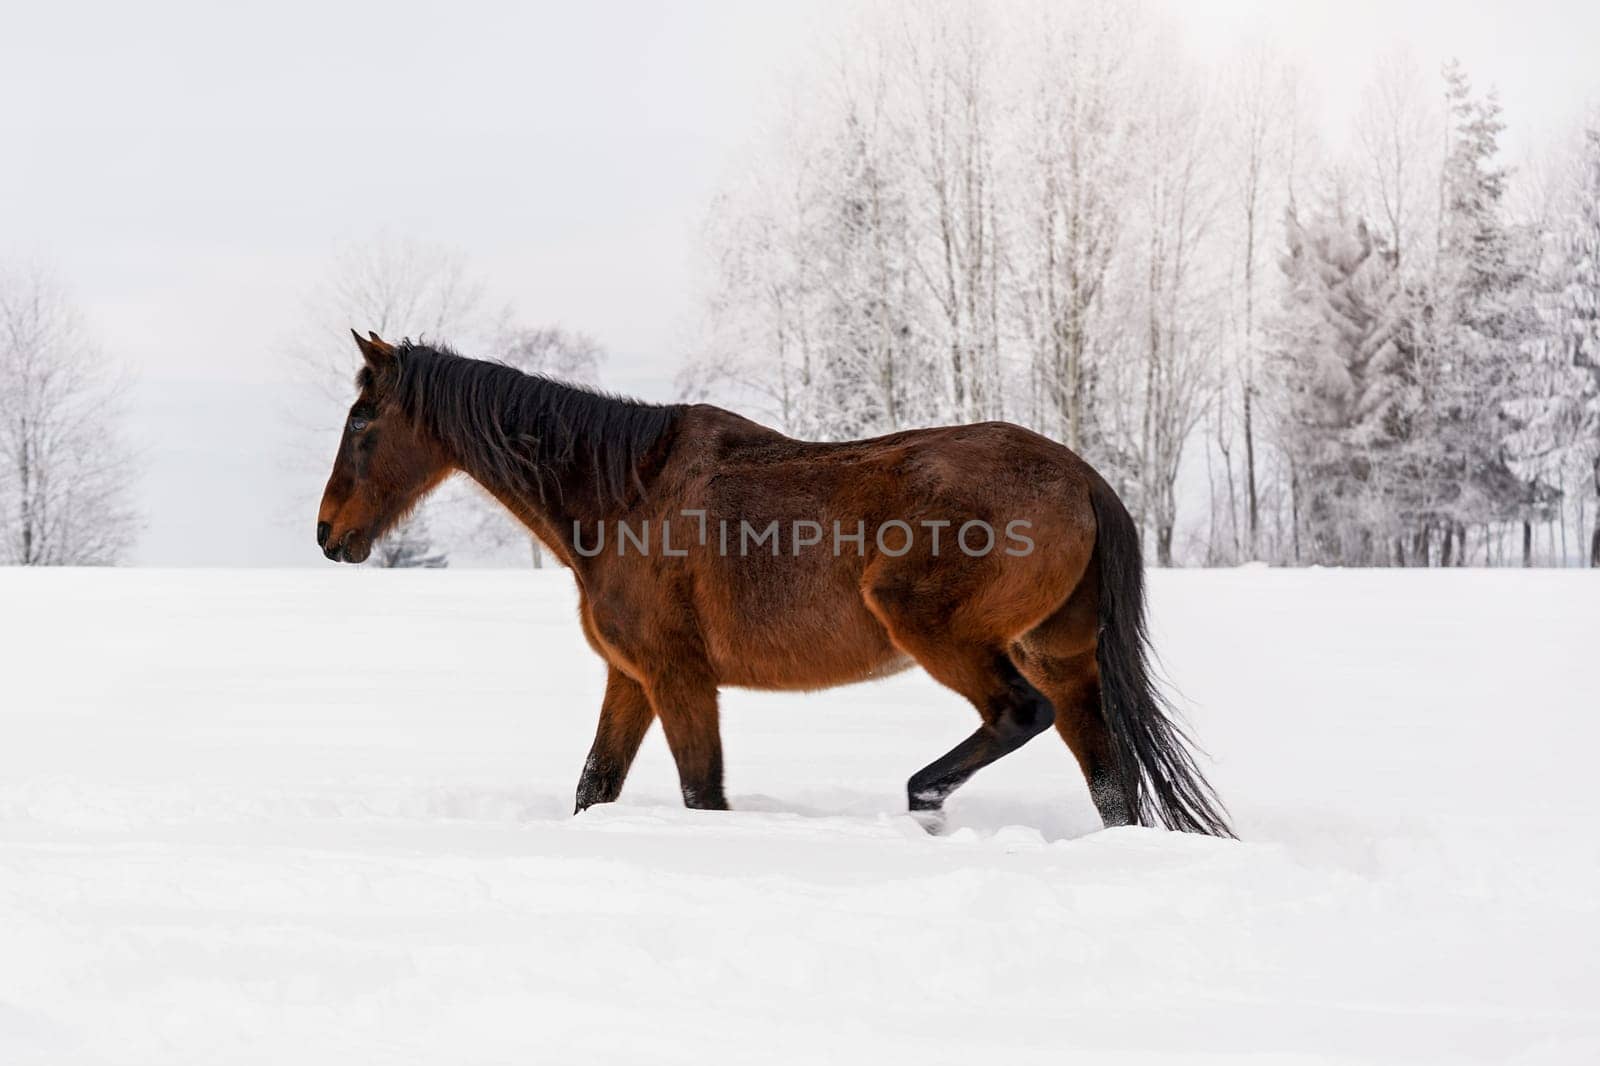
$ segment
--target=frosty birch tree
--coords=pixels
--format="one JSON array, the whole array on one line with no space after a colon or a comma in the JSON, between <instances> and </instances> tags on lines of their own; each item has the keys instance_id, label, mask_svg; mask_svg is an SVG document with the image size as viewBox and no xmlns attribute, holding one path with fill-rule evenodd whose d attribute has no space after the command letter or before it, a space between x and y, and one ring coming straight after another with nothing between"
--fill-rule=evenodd
<instances>
[{"instance_id":1,"label":"frosty birch tree","mask_svg":"<svg viewBox=\"0 0 1600 1066\"><path fill-rule=\"evenodd\" d=\"M702 349L679 378L686 394L701 396L713 390L751 397L791 432L824 439L858 436L926 422L943 409L951 386L940 380L941 362L916 341L929 321L920 301L926 287L913 274L907 174L914 165L907 117L891 107L904 50L891 54L887 30L881 28L855 53L856 59L806 88L810 111L787 124L765 164L716 201L707 230L707 251L714 280Z\"/></svg>"},{"instance_id":2,"label":"frosty birch tree","mask_svg":"<svg viewBox=\"0 0 1600 1066\"><path fill-rule=\"evenodd\" d=\"M1151 84L1149 97L1141 101L1151 131L1144 160L1137 274L1141 279L1133 304L1141 326L1130 338L1128 362L1143 380L1129 394L1138 413L1137 436L1128 442L1138 458L1138 489L1133 508L1142 525L1153 531L1159 565L1172 565L1176 518L1176 484L1184 449L1211 395L1217 340L1214 310L1218 299L1205 268L1204 242L1216 211L1216 190L1208 150L1214 131L1208 128L1199 90L1175 60L1166 64L1164 76Z\"/></svg>"},{"instance_id":3,"label":"frosty birch tree","mask_svg":"<svg viewBox=\"0 0 1600 1066\"><path fill-rule=\"evenodd\" d=\"M947 353L943 376L948 391L947 408L960 418L971 421L1000 416L1003 406L998 303L999 249L994 152L996 102L991 81L990 32L976 7L940 8L931 19L924 12L908 13L904 34L908 40L906 59L913 97L919 104L916 172L925 192L913 201L924 204L916 268L937 311L929 323L937 349Z\"/></svg>"},{"instance_id":4,"label":"frosty birch tree","mask_svg":"<svg viewBox=\"0 0 1600 1066\"><path fill-rule=\"evenodd\" d=\"M926 379L912 380L905 342L912 329L908 269L909 221L896 157L888 151L890 120L883 110L882 86L874 86L866 97L849 99L841 137L822 149L837 162L828 169L834 179L818 185L811 207L818 224L802 236L800 271L793 286L807 310L801 324L803 378L812 396L801 410L824 437L842 438L890 431L912 418L913 403L935 404L948 386Z\"/></svg>"},{"instance_id":5,"label":"frosty birch tree","mask_svg":"<svg viewBox=\"0 0 1600 1066\"><path fill-rule=\"evenodd\" d=\"M695 401L713 396L734 397L792 432L798 421L800 394L807 383L805 333L790 249L792 229L790 211L799 212L795 201L764 188L759 178L751 178L747 187L721 193L713 202L703 236L709 277L708 294L697 350L678 373L678 388L684 396Z\"/></svg>"},{"instance_id":6,"label":"frosty birch tree","mask_svg":"<svg viewBox=\"0 0 1600 1066\"><path fill-rule=\"evenodd\" d=\"M1020 205L1012 267L1021 333L1028 339L1029 403L1018 410L1030 424L1055 433L1069 446L1096 457L1107 452L1102 433L1091 426L1092 363L1111 349L1117 324L1105 311L1105 285L1125 229L1126 188L1134 145L1134 119L1125 103L1133 89L1128 60L1129 23L1123 12L1099 8L1074 12L1083 18L1054 18L1048 10L1036 24L1025 24L1040 50L1027 70L1034 83L1025 94L1025 147L1016 152L1020 186L1014 196Z\"/></svg>"},{"instance_id":7,"label":"frosty birch tree","mask_svg":"<svg viewBox=\"0 0 1600 1066\"><path fill-rule=\"evenodd\" d=\"M1240 321L1232 377L1238 382L1239 426L1244 453L1245 534L1241 548L1252 558L1258 553L1261 518L1257 441L1258 294L1263 266L1270 262L1267 237L1272 223L1272 209L1286 183L1277 180L1285 164L1287 142L1295 135L1293 76L1264 42L1256 41L1239 56L1225 89L1223 128L1228 142L1231 203L1239 248L1240 272ZM1229 514L1236 524L1237 508L1232 499L1232 461L1219 409L1219 440L1230 488Z\"/></svg>"},{"instance_id":8,"label":"frosty birch tree","mask_svg":"<svg viewBox=\"0 0 1600 1066\"><path fill-rule=\"evenodd\" d=\"M1440 150L1446 135L1443 118L1421 70L1407 51L1395 51L1379 57L1363 90L1355 127L1356 163L1365 214L1397 270L1424 270L1429 267L1436 238L1440 197Z\"/></svg>"},{"instance_id":9,"label":"frosty birch tree","mask_svg":"<svg viewBox=\"0 0 1600 1066\"><path fill-rule=\"evenodd\" d=\"M120 386L62 287L43 270L0 271L0 562L15 565L108 565L117 562L131 545L139 525L131 500L132 461L121 428Z\"/></svg>"}]
</instances>

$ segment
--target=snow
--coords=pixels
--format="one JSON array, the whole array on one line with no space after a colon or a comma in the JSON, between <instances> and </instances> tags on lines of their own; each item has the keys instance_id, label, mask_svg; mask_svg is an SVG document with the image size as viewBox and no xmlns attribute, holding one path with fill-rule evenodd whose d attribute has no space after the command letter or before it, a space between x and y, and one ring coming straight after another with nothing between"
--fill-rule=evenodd
<instances>
[{"instance_id":1,"label":"snow","mask_svg":"<svg viewBox=\"0 0 1600 1066\"><path fill-rule=\"evenodd\" d=\"M1570 1063L1600 1061L1600 844L1596 839L1594 638L1600 623L1600 574L1567 572L1162 571L1151 575L1156 638L1243 839L1234 843L1141 829L1100 830L1070 756L1052 733L984 773L952 801L949 835L931 839L903 813L905 777L972 729L973 711L917 673L819 695L726 693L724 723L732 814L683 811L665 746L653 731L621 803L572 818L571 796L593 727L603 675L576 627L571 579L559 572L383 572L333 567L309 571L0 571L0 1063L871 1063L1418 1062Z\"/></svg>"}]
</instances>

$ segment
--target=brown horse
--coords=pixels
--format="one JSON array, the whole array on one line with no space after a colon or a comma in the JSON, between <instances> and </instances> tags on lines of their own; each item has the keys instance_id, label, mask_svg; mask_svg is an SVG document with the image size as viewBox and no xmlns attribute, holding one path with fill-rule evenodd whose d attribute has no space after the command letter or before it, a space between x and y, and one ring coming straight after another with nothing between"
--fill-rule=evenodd
<instances>
[{"instance_id":1,"label":"brown horse","mask_svg":"<svg viewBox=\"0 0 1600 1066\"><path fill-rule=\"evenodd\" d=\"M933 826L947 796L973 774L1053 725L1077 759L1102 820L1229 835L1223 814L1157 692L1148 667L1139 532L1113 490L1073 451L1027 430L1003 422L909 431L863 441L827 444L796 441L714 405L651 405L618 399L418 343L390 344L356 335L365 363L319 512L316 539L328 559L362 563L378 538L452 472L464 471L520 519L577 578L584 634L609 668L598 728L577 789L577 809L615 800L651 720L660 719L688 807L726 809L718 713L721 686L811 690L882 676L915 664L974 704L983 722L974 734L909 779L909 806Z\"/></svg>"}]
</instances>

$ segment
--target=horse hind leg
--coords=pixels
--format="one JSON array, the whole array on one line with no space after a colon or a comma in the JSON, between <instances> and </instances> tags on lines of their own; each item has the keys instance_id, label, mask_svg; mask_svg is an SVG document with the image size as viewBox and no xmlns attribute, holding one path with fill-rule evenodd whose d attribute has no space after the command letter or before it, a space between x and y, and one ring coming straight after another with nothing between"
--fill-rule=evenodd
<instances>
[{"instance_id":1,"label":"horse hind leg","mask_svg":"<svg viewBox=\"0 0 1600 1066\"><path fill-rule=\"evenodd\" d=\"M1094 589L1081 586L1063 607L1018 641L1011 652L1019 670L1055 707L1055 727L1079 764L1098 814L1107 827L1133 824L1136 820L1118 768L1116 749L1101 706L1101 690L1097 659L1098 623Z\"/></svg>"},{"instance_id":2,"label":"horse hind leg","mask_svg":"<svg viewBox=\"0 0 1600 1066\"><path fill-rule=\"evenodd\" d=\"M1092 651L1086 654L1059 658L1029 654L1019 655L1019 668L1051 701L1057 710L1055 722L1057 730L1079 764L1096 809L1106 827L1134 824L1135 820L1117 768L1115 750L1101 710L1101 693L1095 657Z\"/></svg>"},{"instance_id":3,"label":"horse hind leg","mask_svg":"<svg viewBox=\"0 0 1600 1066\"><path fill-rule=\"evenodd\" d=\"M907 788L910 811L932 833L943 825L943 805L948 796L980 770L1017 749L1051 725L1055 712L1047 699L1021 675L1004 654L992 652L987 655L987 670L966 673L988 675L986 683L961 692L973 702L985 721L970 737L910 777Z\"/></svg>"},{"instance_id":4,"label":"horse hind leg","mask_svg":"<svg viewBox=\"0 0 1600 1066\"><path fill-rule=\"evenodd\" d=\"M894 644L918 663L935 680L967 699L978 710L983 723L973 734L911 777L907 786L910 811L933 833L941 827L944 800L978 771L1015 750L1050 726L1055 714L1049 700L1024 677L1006 654L1003 640L990 635L993 628L976 619L970 603L972 587L929 584L918 567L901 565L893 572L873 574L864 591L867 606L880 621Z\"/></svg>"}]
</instances>

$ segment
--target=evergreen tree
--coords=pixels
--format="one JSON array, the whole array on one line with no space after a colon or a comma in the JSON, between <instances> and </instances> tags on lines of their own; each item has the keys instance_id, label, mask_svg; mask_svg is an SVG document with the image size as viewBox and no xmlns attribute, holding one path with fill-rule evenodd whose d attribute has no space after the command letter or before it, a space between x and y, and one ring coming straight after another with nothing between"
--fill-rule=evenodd
<instances>
[{"instance_id":1,"label":"evergreen tree","mask_svg":"<svg viewBox=\"0 0 1600 1066\"><path fill-rule=\"evenodd\" d=\"M1403 390L1392 259L1363 221L1350 219L1339 195L1329 208L1303 223L1292 204L1286 216L1287 250L1280 262L1285 282L1274 330L1276 342L1272 371L1277 383L1279 435L1295 469L1298 540L1310 563L1369 564L1387 559L1387 533L1395 524L1397 453L1402 443L1394 431Z\"/></svg>"},{"instance_id":2,"label":"evergreen tree","mask_svg":"<svg viewBox=\"0 0 1600 1066\"><path fill-rule=\"evenodd\" d=\"M1508 224L1503 213L1508 171L1494 163L1503 126L1496 97L1475 98L1465 72L1454 62L1445 67L1446 98L1452 120L1451 141L1441 180L1442 211L1438 263L1420 353L1433 363L1418 378L1426 384L1432 424L1427 429L1437 448L1439 494L1413 515L1425 551L1430 526L1532 519L1549 507L1552 492L1543 483L1518 476L1512 469L1512 443L1519 427L1513 414L1522 391L1528 387L1531 350L1540 333L1533 297L1534 244L1531 233Z\"/></svg>"},{"instance_id":3,"label":"evergreen tree","mask_svg":"<svg viewBox=\"0 0 1600 1066\"><path fill-rule=\"evenodd\" d=\"M1592 113L1585 134L1576 205L1577 209L1565 251L1573 267L1560 296L1564 311L1561 350L1570 361L1576 378L1566 406L1577 461L1592 475L1596 516L1590 543L1589 566L1600 567L1600 113Z\"/></svg>"},{"instance_id":4,"label":"evergreen tree","mask_svg":"<svg viewBox=\"0 0 1600 1066\"><path fill-rule=\"evenodd\" d=\"M1569 183L1557 192L1557 205L1549 221L1539 306L1545 322L1545 342L1539 346L1531 389L1514 411L1520 428L1516 451L1548 478L1551 471L1565 484L1590 485L1600 508L1600 112L1594 112L1582 133L1578 158ZM1600 566L1600 516L1597 512L1587 551L1590 566Z\"/></svg>"}]
</instances>

